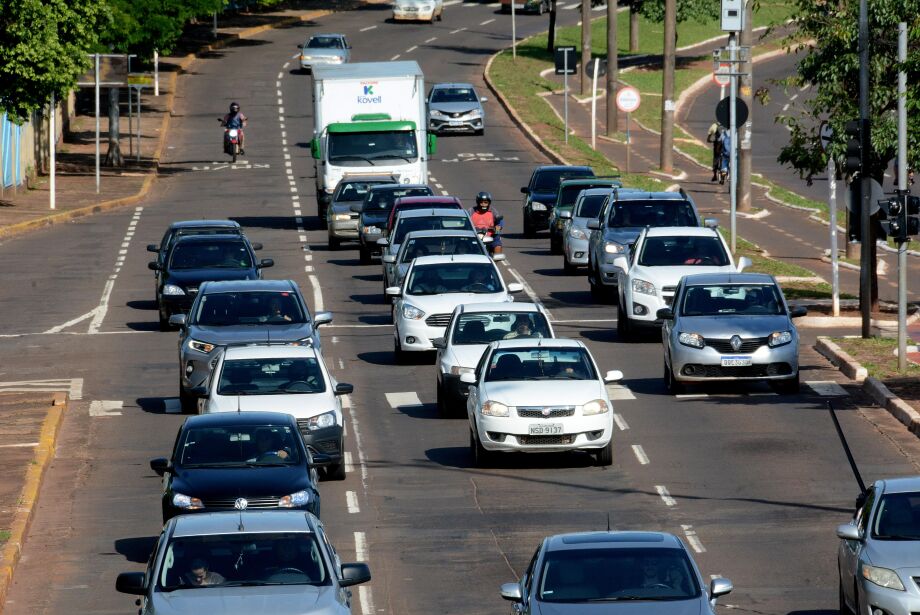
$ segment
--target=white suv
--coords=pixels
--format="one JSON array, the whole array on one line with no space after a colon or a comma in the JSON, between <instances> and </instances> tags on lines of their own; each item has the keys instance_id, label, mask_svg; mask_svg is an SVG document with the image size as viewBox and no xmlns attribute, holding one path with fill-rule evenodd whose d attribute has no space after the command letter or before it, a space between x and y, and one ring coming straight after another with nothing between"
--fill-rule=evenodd
<instances>
[{"instance_id":1,"label":"white suv","mask_svg":"<svg viewBox=\"0 0 920 615\"><path fill-rule=\"evenodd\" d=\"M677 286L683 276L696 273L740 272L751 265L750 259L741 256L736 266L724 238L715 228L697 227L653 227L642 230L629 256L618 256L613 263L619 268L618 281L619 297L617 315L617 331L622 341L631 338L636 327L660 325L657 315L659 309L670 306Z\"/></svg>"},{"instance_id":2,"label":"white suv","mask_svg":"<svg viewBox=\"0 0 920 615\"><path fill-rule=\"evenodd\" d=\"M386 289L387 296L399 298L394 302L394 345L396 362L403 362L406 352L430 351L435 349L431 341L442 336L454 310L459 304L514 301L510 294L522 291L524 287L518 283L505 284L494 262L486 255L469 255L461 256L445 255L419 257L414 260L405 277L401 287L394 286Z\"/></svg>"}]
</instances>

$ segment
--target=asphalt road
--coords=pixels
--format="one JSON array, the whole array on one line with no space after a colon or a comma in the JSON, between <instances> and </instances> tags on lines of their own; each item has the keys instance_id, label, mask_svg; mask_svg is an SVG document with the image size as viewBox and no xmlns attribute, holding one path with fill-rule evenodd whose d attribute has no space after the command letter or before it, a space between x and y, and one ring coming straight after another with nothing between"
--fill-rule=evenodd
<instances>
[{"instance_id":1,"label":"asphalt road","mask_svg":"<svg viewBox=\"0 0 920 615\"><path fill-rule=\"evenodd\" d=\"M309 78L293 71L295 46L313 31L345 32L353 40L355 60L418 59L430 82L470 80L481 85L481 64L506 42L509 19L483 3L448 5L443 23L432 25L385 24L386 7L334 15L315 23L267 33L202 59L182 78L164 171L151 197L139 206L44 230L0 245L0 258L9 265L0 272L0 370L4 380L70 379L79 399L72 403L8 602L8 614L131 612L134 600L113 590L117 572L142 569L159 528L159 481L146 462L169 451L182 417L166 411L176 405L176 334L157 332L146 244L156 242L169 222L178 219L227 216L240 221L277 264L267 275L296 279L312 308L333 310L336 322L323 330L325 354L340 381L353 383L346 444L352 464L346 481L321 484L324 523L343 558L365 557L375 579L356 594L355 613L492 613L505 610L497 586L520 573L544 534L606 527L666 530L682 536L691 545L704 573L730 577L737 590L722 603L755 613L830 612L836 608L835 526L848 518L856 489L819 395L807 386L799 396L775 396L768 388L704 390L678 400L663 394L661 349L655 338L625 345L616 338L613 307L593 304L582 276L563 276L560 258L548 255L548 238L522 239L519 191L534 165L545 161L492 100L485 136L443 138L431 167L432 185L469 203L479 189L491 189L507 222L505 278L520 276L551 312L559 333L587 340L602 369L623 369L626 379L614 396L618 420L614 466L597 469L583 455L512 458L496 469L472 469L465 421L437 419L432 365L394 366L378 263L361 267L355 250L329 251L315 216L312 162L307 144L311 132ZM916 473L920 444L884 412L841 397L841 420L867 479ZM250 119L246 162L224 165L215 120L231 99L239 100ZM840 380L807 346L803 351L803 381ZM545 27L542 19L521 16L517 28L524 34ZM562 9L563 22L575 22L578 12Z\"/></svg>"}]
</instances>

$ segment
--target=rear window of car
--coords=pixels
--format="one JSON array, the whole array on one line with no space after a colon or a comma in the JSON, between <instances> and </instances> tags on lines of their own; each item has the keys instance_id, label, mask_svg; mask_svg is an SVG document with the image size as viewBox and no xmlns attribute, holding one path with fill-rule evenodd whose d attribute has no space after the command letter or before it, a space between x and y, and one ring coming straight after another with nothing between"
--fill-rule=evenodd
<instances>
[{"instance_id":1,"label":"rear window of car","mask_svg":"<svg viewBox=\"0 0 920 615\"><path fill-rule=\"evenodd\" d=\"M406 188L394 189L370 190L365 200L362 211L373 211L378 212L391 210L397 198L409 196L431 196L433 193L429 187L404 189Z\"/></svg>"},{"instance_id":2,"label":"rear window of car","mask_svg":"<svg viewBox=\"0 0 920 615\"><path fill-rule=\"evenodd\" d=\"M563 178L579 177L594 177L594 172L590 169L547 169L538 171L534 181L533 190L541 192L554 192L558 190L560 183Z\"/></svg>"},{"instance_id":3,"label":"rear window of car","mask_svg":"<svg viewBox=\"0 0 920 615\"><path fill-rule=\"evenodd\" d=\"M406 244L402 252L401 263L408 263L420 256L437 255L457 255L482 254L486 253L476 236L433 236L431 237L416 237L406 240Z\"/></svg>"},{"instance_id":4,"label":"rear window of car","mask_svg":"<svg viewBox=\"0 0 920 615\"><path fill-rule=\"evenodd\" d=\"M393 236L392 243L397 245L402 243L405 237L409 232L425 230L437 230L441 229L450 230L473 230L470 218L465 216L439 216L423 217L401 218L397 221Z\"/></svg>"}]
</instances>

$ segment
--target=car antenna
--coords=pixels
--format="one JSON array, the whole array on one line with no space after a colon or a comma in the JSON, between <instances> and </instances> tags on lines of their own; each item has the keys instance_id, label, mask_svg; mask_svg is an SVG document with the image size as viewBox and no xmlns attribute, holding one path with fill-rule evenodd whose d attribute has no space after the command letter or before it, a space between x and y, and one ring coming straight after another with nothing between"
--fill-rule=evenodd
<instances>
[{"instance_id":1,"label":"car antenna","mask_svg":"<svg viewBox=\"0 0 920 615\"><path fill-rule=\"evenodd\" d=\"M610 522L610 514L608 510L606 517L607 522L607 526L606 531L609 532L611 531Z\"/></svg>"},{"instance_id":2,"label":"car antenna","mask_svg":"<svg viewBox=\"0 0 920 615\"><path fill-rule=\"evenodd\" d=\"M240 404L241 406L240 394L238 390L237 397L237 412L240 413L241 411L241 409Z\"/></svg>"}]
</instances>

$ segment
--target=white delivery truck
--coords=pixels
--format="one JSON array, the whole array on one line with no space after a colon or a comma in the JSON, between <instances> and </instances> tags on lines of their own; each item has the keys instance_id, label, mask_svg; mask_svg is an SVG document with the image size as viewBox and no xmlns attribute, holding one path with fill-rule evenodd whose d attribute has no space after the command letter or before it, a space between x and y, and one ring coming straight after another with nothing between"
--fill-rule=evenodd
<instances>
[{"instance_id":1,"label":"white delivery truck","mask_svg":"<svg viewBox=\"0 0 920 615\"><path fill-rule=\"evenodd\" d=\"M336 186L343 177L377 175L395 177L400 184L428 184L427 158L435 151L436 137L427 133L426 94L423 73L416 61L344 63L338 66L316 66L313 71L314 131L310 149L315 160L317 198L320 216L323 216Z\"/></svg>"}]
</instances>

